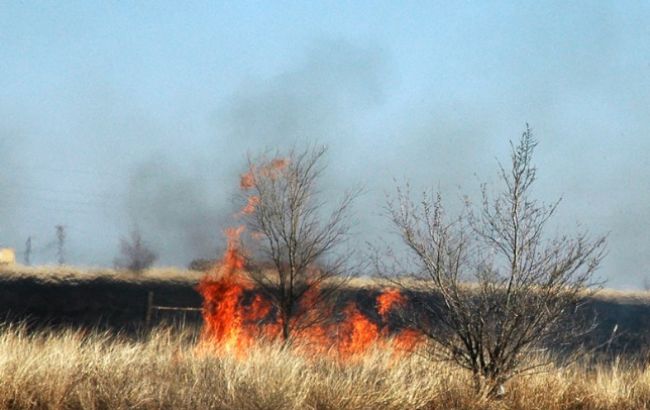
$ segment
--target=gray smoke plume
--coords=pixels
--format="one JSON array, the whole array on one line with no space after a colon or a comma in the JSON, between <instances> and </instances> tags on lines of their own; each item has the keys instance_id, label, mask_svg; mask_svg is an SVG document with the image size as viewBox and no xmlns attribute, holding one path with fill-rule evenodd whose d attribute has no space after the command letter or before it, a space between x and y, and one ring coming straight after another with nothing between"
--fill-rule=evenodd
<instances>
[{"instance_id":1,"label":"gray smoke plume","mask_svg":"<svg viewBox=\"0 0 650 410\"><path fill-rule=\"evenodd\" d=\"M193 258L215 257L217 250L223 246L222 229L229 224L238 224L235 215L238 211L231 200L238 187L238 173L243 172L247 154L255 155L266 150L285 149L295 144L300 145L315 141L331 146L330 159L343 154L346 147L340 142L353 137L356 125L355 117L381 101L385 58L378 50L356 47L342 41L319 43L310 50L302 62L267 80L255 80L241 85L216 111L211 120L214 142L193 160L195 167L185 167L159 157L138 164L130 173L126 204L132 224L142 229L143 235L161 255L161 263L187 264ZM344 169L334 169L325 184L336 189L338 179L349 178Z\"/></svg>"},{"instance_id":2,"label":"gray smoke plume","mask_svg":"<svg viewBox=\"0 0 650 410\"><path fill-rule=\"evenodd\" d=\"M216 256L221 227L227 214L224 203L214 196L213 192L205 182L170 166L164 159L156 159L139 165L131 174L128 188L127 203L128 212L134 229L143 229L144 239L151 243L153 248L163 250L160 254L162 263L186 264L193 258L207 258Z\"/></svg>"},{"instance_id":3,"label":"gray smoke plume","mask_svg":"<svg viewBox=\"0 0 650 410\"><path fill-rule=\"evenodd\" d=\"M347 188L362 184L367 189L356 205L358 243L388 235L389 228L381 215L386 193L393 192L395 183L410 180L415 194L425 189L440 189L453 208L465 192L476 199L480 182L496 182L497 159L508 161L508 139L516 139L528 121L540 142L536 157L539 198L548 201L564 196L556 221L559 231L571 231L577 219L596 234L610 232L610 252L600 272L616 287L632 287L642 283L650 260L645 237L650 229L647 205L650 195L642 183L650 177L648 108L650 104L647 56L637 51L647 25L628 26L605 10L574 10L549 19L543 6L537 14L519 16L524 24L453 25L450 48L438 39L413 38L412 48L377 37L379 47L359 46L343 40L315 42L305 53L293 54L295 47L283 48L288 60L279 67L257 60L251 72L235 61L227 81L216 77L223 72L206 66L193 78L183 69L160 70L153 66L126 63L109 69L102 61L87 66L83 47L72 60L56 48L55 66L34 65L34 81L24 81L20 66L6 80L17 87L1 102L0 153L0 242L20 249L28 236L34 236L35 263L52 263L56 257L48 246L54 238L54 225L63 224L69 236L66 245L70 263L109 266L118 249L119 239L137 226L160 257L159 264L187 265L194 257L214 257L223 243L222 228L238 222L232 201L247 155L316 143L329 145L328 166L322 186L328 200ZM121 50L94 44L88 50L121 58ZM574 25L572 18L585 18L589 24ZM130 52L148 49L140 45Z\"/></svg>"},{"instance_id":4,"label":"gray smoke plume","mask_svg":"<svg viewBox=\"0 0 650 410\"><path fill-rule=\"evenodd\" d=\"M384 80L385 63L383 54L379 50L357 47L342 41L331 41L319 44L310 50L303 63L267 80L255 80L242 85L231 98L218 112L214 122L220 143L234 144L240 148L256 149L290 144L300 140L334 142L346 134L351 134L351 129L355 124L355 117L382 100L382 84Z\"/></svg>"}]
</instances>

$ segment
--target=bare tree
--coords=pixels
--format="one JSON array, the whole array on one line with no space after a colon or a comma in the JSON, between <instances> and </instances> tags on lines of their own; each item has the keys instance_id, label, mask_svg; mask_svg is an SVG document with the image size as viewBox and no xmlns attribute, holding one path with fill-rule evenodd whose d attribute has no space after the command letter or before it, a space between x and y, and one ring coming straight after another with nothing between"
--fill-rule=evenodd
<instances>
[{"instance_id":1,"label":"bare tree","mask_svg":"<svg viewBox=\"0 0 650 410\"><path fill-rule=\"evenodd\" d=\"M420 204L414 203L408 189L398 189L396 198L388 206L390 216L408 250L407 262L414 262L416 269L415 280L392 279L413 295L411 309L405 313L405 319L424 333L430 342L432 357L453 361L473 373L476 391L485 397L496 395L510 378L529 371L539 365L530 361L532 354L552 346L559 348L577 339L594 326L581 315L581 305L595 288L592 277L604 254L605 236L591 240L585 231L572 236L547 237L544 229L556 210L559 201L547 206L531 198L531 188L536 178L536 170L531 161L536 142L528 125L518 144L512 144L511 167L507 170L499 163L499 176L505 188L491 200L486 185L482 185L482 202L476 208L466 199L466 209L458 218L446 216L440 195L425 195ZM377 266L385 272L388 264L377 259ZM414 286L425 291L414 292Z\"/></svg>"},{"instance_id":2,"label":"bare tree","mask_svg":"<svg viewBox=\"0 0 650 410\"><path fill-rule=\"evenodd\" d=\"M120 238L120 256L114 259L114 266L118 269L126 269L135 273L141 273L142 271L151 267L157 258L157 254L148 247L144 242L138 229L134 229L131 233L129 238Z\"/></svg>"},{"instance_id":3,"label":"bare tree","mask_svg":"<svg viewBox=\"0 0 650 410\"><path fill-rule=\"evenodd\" d=\"M350 231L349 216L350 206L360 191L347 192L329 214L316 185L324 170L323 158L326 153L326 147L312 147L301 151L291 150L285 155L277 155L271 158L266 155L248 161L248 173L242 177L242 186L251 194L244 197L247 202L244 212L248 229L256 240L262 262L257 269L252 269L251 277L273 304L281 327L281 337L285 343L289 342L292 334L328 319L328 306L336 292L350 277L349 264L351 253L345 247ZM273 269L263 269L264 265L270 265Z\"/></svg>"}]
</instances>

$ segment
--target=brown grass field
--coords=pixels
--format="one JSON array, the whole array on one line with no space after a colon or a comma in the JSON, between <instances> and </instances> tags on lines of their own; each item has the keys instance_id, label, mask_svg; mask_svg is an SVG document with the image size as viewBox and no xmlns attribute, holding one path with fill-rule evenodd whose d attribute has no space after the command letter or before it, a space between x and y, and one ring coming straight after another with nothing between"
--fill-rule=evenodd
<instances>
[{"instance_id":1,"label":"brown grass field","mask_svg":"<svg viewBox=\"0 0 650 410\"><path fill-rule=\"evenodd\" d=\"M374 351L354 363L308 359L273 346L259 346L242 360L210 354L199 348L193 332L159 328L144 339L136 341L105 333L73 331L30 333L19 327L5 327L0 332L0 408L7 409L342 409L642 409L650 407L650 371L618 362L605 366L573 365L567 368L549 368L545 372L512 380L503 399L483 403L474 397L468 375L445 363L433 363L417 354L396 359L389 351Z\"/></svg>"},{"instance_id":2,"label":"brown grass field","mask_svg":"<svg viewBox=\"0 0 650 410\"><path fill-rule=\"evenodd\" d=\"M434 362L419 354L399 354L379 348L356 360L343 362L329 358L313 359L273 345L258 345L243 358L215 354L198 341L200 321L188 321L185 328L158 326L150 332L129 333L140 325L147 291L154 288L163 305L200 306L194 287L203 273L172 269L156 269L139 276L108 270L92 270L73 268L26 268L13 266L0 269L0 312L10 319L0 327L0 409L388 409L650 409L650 371L641 360L628 358L629 349L645 349L645 322L650 315L650 299L645 292L630 293L604 290L594 302L605 322L604 332L615 322L628 331L623 348L613 351L611 360L597 364L589 359L563 368L549 367L540 373L514 379L506 385L506 394L500 399L482 402L473 394L469 375L448 363ZM375 286L369 279L357 279L349 292L357 293ZM107 326L92 326L97 317L106 319ZM66 320L55 321L62 314Z\"/></svg>"}]
</instances>

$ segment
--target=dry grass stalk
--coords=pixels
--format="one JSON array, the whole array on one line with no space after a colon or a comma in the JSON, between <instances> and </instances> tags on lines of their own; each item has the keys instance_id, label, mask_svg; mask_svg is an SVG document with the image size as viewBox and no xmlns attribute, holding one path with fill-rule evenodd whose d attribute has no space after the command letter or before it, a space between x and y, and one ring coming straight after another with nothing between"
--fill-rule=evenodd
<instances>
[{"instance_id":1,"label":"dry grass stalk","mask_svg":"<svg viewBox=\"0 0 650 410\"><path fill-rule=\"evenodd\" d=\"M396 359L392 352L374 351L352 365L326 359L309 359L275 345L256 347L245 360L215 356L198 347L192 331L176 332L161 327L145 340L133 341L110 335L75 331L30 334L19 327L5 327L0 333L0 408L17 409L148 409L171 408L177 409L204 408L227 409L443 409L641 409L650 406L650 370L621 363L588 367L577 364L564 368L552 368L544 374L536 374L511 381L506 395L500 400L480 402L472 392L470 374L445 363L432 364L417 354Z\"/></svg>"}]
</instances>

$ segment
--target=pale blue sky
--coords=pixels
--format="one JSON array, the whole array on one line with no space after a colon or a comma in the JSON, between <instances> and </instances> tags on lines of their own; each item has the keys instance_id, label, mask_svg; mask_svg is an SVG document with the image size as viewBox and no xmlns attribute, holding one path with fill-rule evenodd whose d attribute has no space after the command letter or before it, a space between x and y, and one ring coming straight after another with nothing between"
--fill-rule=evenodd
<instances>
[{"instance_id":1,"label":"pale blue sky","mask_svg":"<svg viewBox=\"0 0 650 410\"><path fill-rule=\"evenodd\" d=\"M360 237L371 238L386 232L378 217L385 192L393 186L393 178L412 180L415 187L437 187L454 200L462 189L473 194L480 180L494 180L495 158L506 160L508 139L516 139L528 121L538 138L539 196L548 201L564 196L557 222L570 230L577 219L595 233L610 232L609 255L600 272L614 288L638 287L650 272L650 183L650 5L646 2L376 2L208 2L179 6L177 2L0 2L0 244L21 249L27 236L33 235L37 263L53 262L54 224L65 224L69 232L68 258L72 264L109 265L116 252L118 238L137 223L162 256L160 263L185 265L195 256L209 256L221 239L220 231L233 209L230 201L246 152L316 140L331 146L327 187L333 190L364 182L369 193L359 203Z\"/></svg>"}]
</instances>

